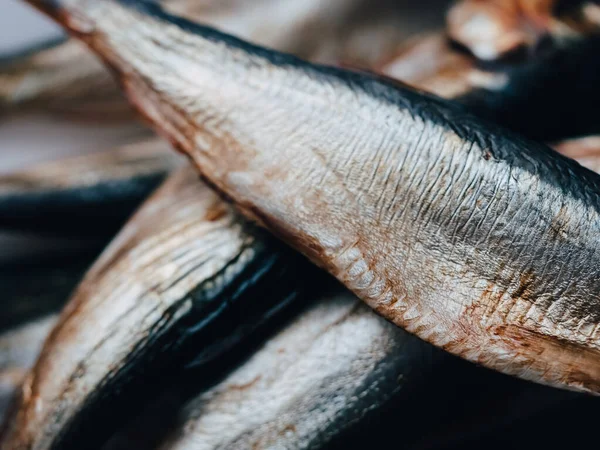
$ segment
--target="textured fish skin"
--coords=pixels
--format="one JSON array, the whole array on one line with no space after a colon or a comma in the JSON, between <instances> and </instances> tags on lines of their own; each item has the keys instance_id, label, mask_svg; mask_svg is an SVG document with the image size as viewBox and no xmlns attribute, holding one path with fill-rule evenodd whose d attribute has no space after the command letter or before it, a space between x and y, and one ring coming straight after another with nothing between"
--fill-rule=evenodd
<instances>
[{"instance_id":1,"label":"textured fish skin","mask_svg":"<svg viewBox=\"0 0 600 450\"><path fill-rule=\"evenodd\" d=\"M29 370L33 365L41 349L44 340L56 321L57 315L49 315L40 317L0 334L0 424L2 424L5 413L15 393Z\"/></svg>"},{"instance_id":2,"label":"textured fish skin","mask_svg":"<svg viewBox=\"0 0 600 450\"><path fill-rule=\"evenodd\" d=\"M482 63L470 55L453 46L443 33L434 33L419 37L402 46L390 57L384 59L375 65L377 71L401 80L411 85L450 99L462 104L478 116L488 119L526 135L540 140L553 141L598 133L600 125L600 115L596 106L600 100L600 25L596 32L577 39L571 39L529 59L512 63Z\"/></svg>"},{"instance_id":3,"label":"textured fish skin","mask_svg":"<svg viewBox=\"0 0 600 450\"><path fill-rule=\"evenodd\" d=\"M326 269L380 314L425 340L452 353L495 370L550 385L598 393L600 376L597 237L599 231L600 177L545 146L478 119L446 101L370 76L307 63L293 57L256 47L216 31L167 14L147 1L31 1L84 41L116 71L130 100L152 124L192 158L204 177L246 213Z\"/></svg>"},{"instance_id":4,"label":"textured fish skin","mask_svg":"<svg viewBox=\"0 0 600 450\"><path fill-rule=\"evenodd\" d=\"M317 286L321 274L302 257L240 218L214 193L200 182L191 167L174 174L141 208L104 252L79 285L45 344L39 360L23 385L17 412L10 420L1 445L3 449L96 448L163 389L185 368L195 368L203 379L210 378L208 366L293 301L303 290Z\"/></svg>"},{"instance_id":5,"label":"textured fish skin","mask_svg":"<svg viewBox=\"0 0 600 450\"><path fill-rule=\"evenodd\" d=\"M286 0L233 1L203 0L164 0L160 3L170 10L186 17L205 22L231 33L260 44L291 52L303 57L329 62L341 60L361 65L369 65L393 49L397 42L411 32L443 22L441 8L434 7L446 2L439 0L425 0L421 7L430 6L416 15L409 5L401 5L395 0L332 0L325 2L318 0ZM120 120L130 111L110 73L83 45L74 39L49 45L35 46L26 51L0 59L0 112L18 109L34 109L76 113L76 117L98 117L111 120ZM411 20L405 19L409 12Z\"/></svg>"},{"instance_id":6,"label":"textured fish skin","mask_svg":"<svg viewBox=\"0 0 600 450\"><path fill-rule=\"evenodd\" d=\"M520 441L538 434L539 426L527 426L532 423L544 423L539 419L567 402L573 410L583 408L590 416L599 399L588 399L579 394L536 385L472 367L464 367L370 313L347 293L339 293L335 299L321 300L295 319L222 382L200 395L183 408L173 429L160 448L164 450L274 448L298 449L345 448L364 445L385 446L392 438L394 424L403 423L403 441L407 448L460 448L484 444L493 435L511 433L512 445L527 449ZM586 138L558 145L589 162L598 160L595 141ZM425 416L428 420L427 431L419 429L418 423ZM553 440L573 434L566 428L563 433L554 433ZM443 404L449 404L447 413L438 411ZM421 413L417 404L426 404ZM362 407L356 405L357 400L365 403ZM447 392L455 392L456 397L449 396ZM585 415L578 411L577 418Z\"/></svg>"},{"instance_id":7,"label":"textured fish skin","mask_svg":"<svg viewBox=\"0 0 600 450\"><path fill-rule=\"evenodd\" d=\"M45 163L15 173L0 175L0 228L46 234L72 236L101 237L114 235L138 206L166 177L172 170L181 165L182 158L175 155L165 142L155 139L113 149L103 152Z\"/></svg>"},{"instance_id":8,"label":"textured fish skin","mask_svg":"<svg viewBox=\"0 0 600 450\"><path fill-rule=\"evenodd\" d=\"M273 337L247 361L237 368L222 381L193 400L181 411L176 428L160 447L165 450L250 449L284 448L289 449L322 449L349 430L356 427L392 403L402 403L416 385L424 381L436 367L450 358L376 315L349 292L338 292L325 294Z\"/></svg>"}]
</instances>

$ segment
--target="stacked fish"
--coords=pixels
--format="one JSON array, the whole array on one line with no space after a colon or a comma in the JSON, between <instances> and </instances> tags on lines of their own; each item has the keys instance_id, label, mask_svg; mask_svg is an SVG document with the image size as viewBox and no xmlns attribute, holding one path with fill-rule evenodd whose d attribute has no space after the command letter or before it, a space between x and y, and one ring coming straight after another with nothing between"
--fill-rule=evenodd
<instances>
[{"instance_id":1,"label":"stacked fish","mask_svg":"<svg viewBox=\"0 0 600 450\"><path fill-rule=\"evenodd\" d=\"M600 178L593 170L600 168L600 7L595 1L537 0L462 0L450 6L443 31L431 31L449 7L442 0L403 4L400 0L163 0L27 0L62 25L74 37L3 59L0 69L0 104L4 115L25 109L125 121L141 117L157 135L108 151L45 164L0 177L0 227L31 233L91 237L96 244L82 255L10 265L0 275L4 296L0 335L0 409L6 413L0 439L1 450L90 449L269 449L534 447L586 441L593 433L592 418L600 381Z\"/></svg>"}]
</instances>

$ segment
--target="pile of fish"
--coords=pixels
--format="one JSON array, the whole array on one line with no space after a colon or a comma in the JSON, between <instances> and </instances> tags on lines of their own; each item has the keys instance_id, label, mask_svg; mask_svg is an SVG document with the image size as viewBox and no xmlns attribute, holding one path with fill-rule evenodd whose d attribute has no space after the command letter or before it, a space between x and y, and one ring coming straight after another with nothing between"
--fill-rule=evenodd
<instances>
[{"instance_id":1,"label":"pile of fish","mask_svg":"<svg viewBox=\"0 0 600 450\"><path fill-rule=\"evenodd\" d=\"M348 0L25 0L63 26L71 36L0 59L0 115L29 111L123 123L142 119L149 127L142 141L84 156L45 163L0 176L0 229L37 235L86 238L86 247L0 266L0 285L5 296L0 307L0 450L123 449L202 450L216 449L469 448L526 448L589 441L600 387L600 178L600 49L600 4L591 0L460 0L456 1Z\"/></svg>"}]
</instances>

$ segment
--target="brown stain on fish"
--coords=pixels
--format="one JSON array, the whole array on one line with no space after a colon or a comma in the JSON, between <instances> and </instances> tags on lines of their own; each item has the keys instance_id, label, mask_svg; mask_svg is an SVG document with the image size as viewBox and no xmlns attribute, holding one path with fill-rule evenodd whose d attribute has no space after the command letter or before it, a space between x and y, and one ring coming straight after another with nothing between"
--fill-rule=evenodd
<instances>
[{"instance_id":1,"label":"brown stain on fish","mask_svg":"<svg viewBox=\"0 0 600 450\"><path fill-rule=\"evenodd\" d=\"M133 8L111 0L91 3L70 0L63 2L67 14L77 7L95 22L95 32L81 37L119 73L128 97L146 117L192 159L205 178L239 208L326 269L380 314L429 342L491 368L544 383L583 390L594 384L569 385L571 368L580 358L569 346L561 357L552 361L553 351L539 353L529 344L530 354L493 332L499 327L519 326L540 337L540 347L549 348L545 337L591 348L583 369L593 379L600 365L598 336L588 330L600 322L596 247L600 210L600 178L547 148L478 119L445 101L374 77L311 64L256 47L204 27L181 21L145 4ZM552 221L560 217L560 239L553 238Z\"/></svg>"}]
</instances>

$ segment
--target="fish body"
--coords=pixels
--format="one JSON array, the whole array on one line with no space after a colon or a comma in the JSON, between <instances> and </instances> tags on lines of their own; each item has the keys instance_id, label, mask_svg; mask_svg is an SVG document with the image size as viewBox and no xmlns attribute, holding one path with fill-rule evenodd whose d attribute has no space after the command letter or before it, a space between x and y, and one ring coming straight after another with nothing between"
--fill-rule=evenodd
<instances>
[{"instance_id":1,"label":"fish body","mask_svg":"<svg viewBox=\"0 0 600 450\"><path fill-rule=\"evenodd\" d=\"M91 248L73 255L43 259L20 261L12 261L10 265L6 264L0 265L0 290L2 294L0 305L0 429L6 411L13 397L35 361L46 337L56 322L58 313L99 252Z\"/></svg>"},{"instance_id":2,"label":"fish body","mask_svg":"<svg viewBox=\"0 0 600 450\"><path fill-rule=\"evenodd\" d=\"M75 40L61 40L34 46L27 51L5 56L0 60L0 112L4 113L16 108L27 110L43 107L48 110L69 111L73 113L94 109L99 117L108 111L115 120L131 110L116 96L114 81L109 72L105 70L101 62L80 43Z\"/></svg>"},{"instance_id":3,"label":"fish body","mask_svg":"<svg viewBox=\"0 0 600 450\"><path fill-rule=\"evenodd\" d=\"M3 421L4 415L20 385L25 378L29 369L33 366L46 337L55 323L57 318L56 313L40 317L0 334L0 425Z\"/></svg>"},{"instance_id":4,"label":"fish body","mask_svg":"<svg viewBox=\"0 0 600 450\"><path fill-rule=\"evenodd\" d=\"M416 14L409 5L402 5L390 0L332 0L325 2L318 0L293 1L263 0L252 2L234 1L162 0L161 4L170 11L195 20L203 21L233 34L267 46L291 52L303 57L323 61L341 61L361 65L369 65L393 49L397 42L408 34L443 21L442 15L437 8L429 8ZM91 117L109 120L121 120L131 113L110 73L80 42L70 39L35 46L27 51L4 57L0 62L0 112L27 109L65 112L74 117ZM427 0L433 6L441 0Z\"/></svg>"},{"instance_id":5,"label":"fish body","mask_svg":"<svg viewBox=\"0 0 600 450\"><path fill-rule=\"evenodd\" d=\"M550 42L568 39L592 31L598 31L600 6L592 0L563 1L557 0L459 0L450 8L447 18L447 31L452 40L471 52L479 59L487 61L521 57L526 58L546 49Z\"/></svg>"},{"instance_id":6,"label":"fish body","mask_svg":"<svg viewBox=\"0 0 600 450\"><path fill-rule=\"evenodd\" d=\"M0 175L0 228L56 235L99 237L113 235L146 197L164 180L169 173L180 165L181 161L165 142L155 139L125 146L108 151L45 163L14 173Z\"/></svg>"},{"instance_id":7,"label":"fish body","mask_svg":"<svg viewBox=\"0 0 600 450\"><path fill-rule=\"evenodd\" d=\"M31 1L96 50L117 73L131 101L159 131L190 156L204 177L243 211L327 270L380 314L430 343L469 360L502 372L551 385L591 392L600 390L598 251L600 177L545 146L478 119L447 101L370 76L313 64L249 44L215 30L169 15L148 2L82 1L72 0L57 2Z\"/></svg>"},{"instance_id":8,"label":"fish body","mask_svg":"<svg viewBox=\"0 0 600 450\"><path fill-rule=\"evenodd\" d=\"M406 400L418 384L423 388L437 365L447 360L441 353L374 314L354 296L338 289L337 292L320 295L316 302L307 308L222 381L197 397L181 410L176 426L160 447L166 450L243 449L254 448L316 449L325 448L352 429L380 414L391 405L401 403L406 411L410 410Z\"/></svg>"},{"instance_id":9,"label":"fish body","mask_svg":"<svg viewBox=\"0 0 600 450\"><path fill-rule=\"evenodd\" d=\"M99 447L114 432L186 370L197 370L205 383L210 379L220 358L288 305L310 286L315 287L320 276L304 259L242 219L214 193L200 182L192 170L183 169L174 174L135 215L87 273L70 300L45 344L39 360L24 382L20 395L18 412L9 421L2 448L81 448L81 442L86 442L86 448Z\"/></svg>"},{"instance_id":10,"label":"fish body","mask_svg":"<svg viewBox=\"0 0 600 450\"><path fill-rule=\"evenodd\" d=\"M532 138L545 141L555 141L598 133L598 111L596 106L600 100L600 71L597 63L600 59L600 25L594 31L584 36L573 37L525 60L516 62L482 62L453 46L444 33L434 33L418 37L403 45L393 55L376 64L376 71L401 80L413 86L452 100L463 105L472 113Z\"/></svg>"}]
</instances>

